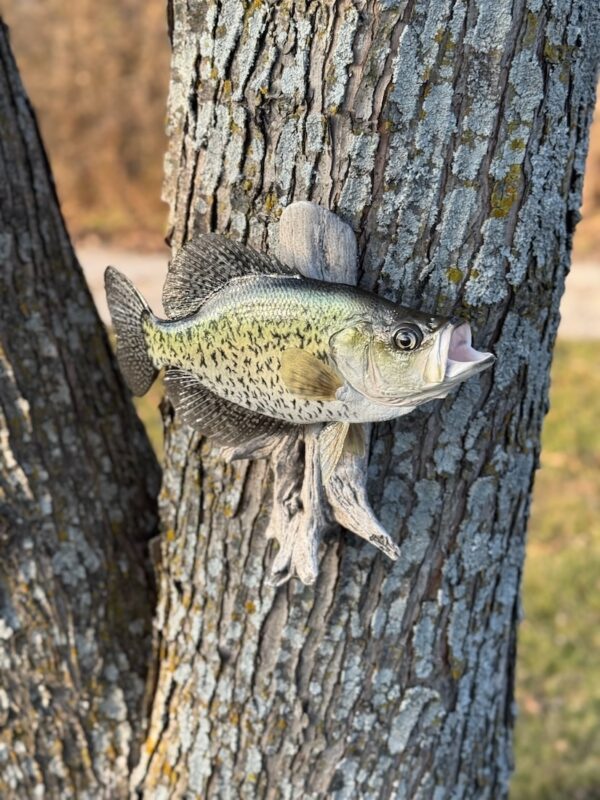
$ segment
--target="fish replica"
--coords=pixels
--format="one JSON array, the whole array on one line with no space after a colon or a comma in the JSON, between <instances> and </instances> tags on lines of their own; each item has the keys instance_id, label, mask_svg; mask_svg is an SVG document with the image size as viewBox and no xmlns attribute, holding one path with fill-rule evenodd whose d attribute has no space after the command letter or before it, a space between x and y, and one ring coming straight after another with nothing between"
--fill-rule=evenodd
<instances>
[{"instance_id":1,"label":"fish replica","mask_svg":"<svg viewBox=\"0 0 600 800\"><path fill-rule=\"evenodd\" d=\"M181 419L221 446L242 448L244 454L264 455L278 438L297 427L325 423L319 437L323 480L327 482L344 452L360 453L364 448L361 423L386 420L401 416L432 399L444 397L463 381L489 367L496 357L472 348L469 323L413 310L353 286L309 279L274 258L212 233L195 237L177 253L170 266L163 292L163 302L168 319L158 319L128 278L110 266L105 273L106 296L117 338L117 357L122 373L135 396L145 394L164 367L166 391Z\"/></svg>"}]
</instances>

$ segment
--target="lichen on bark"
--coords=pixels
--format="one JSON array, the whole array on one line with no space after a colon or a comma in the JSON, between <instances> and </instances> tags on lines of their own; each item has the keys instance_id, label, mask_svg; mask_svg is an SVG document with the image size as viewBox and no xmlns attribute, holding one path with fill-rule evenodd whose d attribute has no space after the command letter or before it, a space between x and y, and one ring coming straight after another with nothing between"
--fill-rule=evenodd
<instances>
[{"instance_id":1,"label":"lichen on bark","mask_svg":"<svg viewBox=\"0 0 600 800\"><path fill-rule=\"evenodd\" d=\"M145 539L152 531L157 470L117 372L67 239L34 122L0 27L0 372L0 534L3 544L0 580L0 785L4 797L128 796L129 768L145 735L129 792L152 800L185 797L303 797L504 798L510 773L516 627L527 515L547 396L548 374L580 192L598 62L598 8L584 0L339 0L169 1L173 53L165 185L174 248L198 231L214 230L275 252L281 211L294 200L310 199L338 213L358 234L361 285L408 305L469 318L481 344L492 345L498 359L494 372L468 382L453 396L374 430L370 453L370 492L377 515L402 548L396 565L350 535L324 537L317 584L274 587L266 580L275 549L267 540L273 482L268 461L227 463L166 411L166 462L160 499L162 523L150 720L146 736L141 709L142 681L149 663L148 632L152 595L145 569Z\"/></svg>"},{"instance_id":2,"label":"lichen on bark","mask_svg":"<svg viewBox=\"0 0 600 800\"><path fill-rule=\"evenodd\" d=\"M269 516L270 468L266 462L222 464L208 446L168 417L162 520L172 535L163 538L157 631L161 657L149 737L133 782L146 797L309 797L497 798L505 795L512 764L513 679L519 586L530 494L547 394L548 374L580 191L598 57L593 31L598 13L586 2L451 2L359 0L335 2L201 2L194 5L172 0L173 69L169 107L170 142L164 193L171 206L172 243L176 248L196 231L215 230L275 251L280 211L293 200L311 199L339 213L358 235L362 285L398 301L440 313L460 313L472 322L479 343L492 344L499 360L495 372L467 383L454 395L394 423L378 425L371 446L370 478L376 512L403 550L395 566L350 537L329 537L320 548L320 576L315 587L270 587L264 578L273 554L264 536Z\"/></svg>"}]
</instances>

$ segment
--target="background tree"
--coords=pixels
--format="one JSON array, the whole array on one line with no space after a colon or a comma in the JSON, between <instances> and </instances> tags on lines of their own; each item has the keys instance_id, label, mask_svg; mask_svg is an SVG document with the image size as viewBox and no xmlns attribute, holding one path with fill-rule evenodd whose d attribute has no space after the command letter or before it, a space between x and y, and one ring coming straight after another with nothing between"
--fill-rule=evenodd
<instances>
[{"instance_id":1,"label":"background tree","mask_svg":"<svg viewBox=\"0 0 600 800\"><path fill-rule=\"evenodd\" d=\"M164 3L135 0L80 0L75 4L59 0L4 0L2 6L11 30L21 72L39 118L46 147L50 154L62 207L72 237L80 238L91 234L146 249L162 245L160 234L164 225L165 208L160 199L163 154L166 142L164 132L164 104L169 76Z\"/></svg>"},{"instance_id":2,"label":"background tree","mask_svg":"<svg viewBox=\"0 0 600 800\"><path fill-rule=\"evenodd\" d=\"M200 2L193 6L174 0L170 5L173 52L166 190L171 206L172 240L176 247L198 230L218 230L266 249L275 249L280 210L294 199L312 199L338 212L359 234L363 286L424 309L467 315L485 346L492 342L499 359L495 371L465 385L456 395L395 423L378 426L371 445L372 493L379 516L402 544L403 558L393 567L355 538L334 536L322 547L320 577L314 588L292 583L275 590L264 579L272 554L264 536L271 498L268 462L223 464L200 439L167 418L167 457L162 494L163 548L156 622L158 667L149 732L133 782L142 796L500 797L505 793L509 770L515 630L525 525L547 391L548 372L579 195L597 64L597 10L590 3L426 2ZM128 684L109 671L116 691ZM91 717L81 727L94 740Z\"/></svg>"},{"instance_id":3,"label":"background tree","mask_svg":"<svg viewBox=\"0 0 600 800\"><path fill-rule=\"evenodd\" d=\"M3 798L126 796L129 768L135 760L142 720L144 685L149 664L153 585L144 542L155 531L159 469L114 362L110 347L66 233L37 128L8 46L7 32L0 18L0 543L0 793Z\"/></svg>"}]
</instances>

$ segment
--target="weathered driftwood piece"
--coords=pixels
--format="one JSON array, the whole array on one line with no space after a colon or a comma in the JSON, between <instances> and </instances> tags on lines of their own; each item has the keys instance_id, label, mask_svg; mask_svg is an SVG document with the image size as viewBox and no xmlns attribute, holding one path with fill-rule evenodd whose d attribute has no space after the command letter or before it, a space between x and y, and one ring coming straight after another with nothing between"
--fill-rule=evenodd
<instances>
[{"instance_id":1,"label":"weathered driftwood piece","mask_svg":"<svg viewBox=\"0 0 600 800\"><path fill-rule=\"evenodd\" d=\"M273 577L277 586L296 574L306 584L314 583L318 573L317 552L322 533L336 522L370 542L394 560L399 556L398 547L377 520L367 500L366 483L368 457L345 454L338 463L332 476L324 483L319 450L319 435L323 426L318 425L306 428L291 437L285 437L273 453L274 484L273 507L267 534L278 542L280 547L272 566ZM330 211L311 202L299 201L285 208L279 223L279 258L309 278L356 285L357 275L357 251L355 235L351 228Z\"/></svg>"},{"instance_id":2,"label":"weathered driftwood piece","mask_svg":"<svg viewBox=\"0 0 600 800\"><path fill-rule=\"evenodd\" d=\"M97 798L126 796L130 762L136 760L143 724L142 701L151 650L150 639L153 592L145 541L155 530L159 468L117 370L108 341L65 229L38 129L9 48L7 31L0 19L0 796L6 800L26 798Z\"/></svg>"},{"instance_id":3,"label":"weathered driftwood piece","mask_svg":"<svg viewBox=\"0 0 600 800\"><path fill-rule=\"evenodd\" d=\"M280 546L271 566L272 579L275 585L280 585L296 574L304 584L314 583L318 573L318 548L322 533L330 525L320 475L319 453L317 441L320 425L313 429L307 429L296 437L284 437L271 456L274 475L273 506L266 535L275 539Z\"/></svg>"},{"instance_id":4,"label":"weathered driftwood piece","mask_svg":"<svg viewBox=\"0 0 600 800\"><path fill-rule=\"evenodd\" d=\"M307 277L315 279L352 285L358 285L358 270L356 237L351 227L328 209L308 201L298 201L289 205L284 209L278 224L278 256L285 263L296 268Z\"/></svg>"}]
</instances>

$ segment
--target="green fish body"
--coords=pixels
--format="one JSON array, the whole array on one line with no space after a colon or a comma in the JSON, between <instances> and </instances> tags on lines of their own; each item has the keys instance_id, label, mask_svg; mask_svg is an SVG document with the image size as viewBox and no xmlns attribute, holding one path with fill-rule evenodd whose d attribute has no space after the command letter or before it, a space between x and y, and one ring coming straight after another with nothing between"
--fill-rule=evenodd
<instances>
[{"instance_id":1,"label":"green fish body","mask_svg":"<svg viewBox=\"0 0 600 800\"><path fill-rule=\"evenodd\" d=\"M106 274L107 298L117 336L117 356L132 391L142 395L164 367L167 392L184 420L223 445L267 439L301 424L337 423L332 448L338 452L351 424L395 418L432 398L445 396L456 384L493 363L493 356L472 349L469 325L405 308L355 287L306 279L272 258L215 235L202 235L185 246L173 260L164 290L164 304L170 319L158 320L126 277L109 267Z\"/></svg>"},{"instance_id":2,"label":"green fish body","mask_svg":"<svg viewBox=\"0 0 600 800\"><path fill-rule=\"evenodd\" d=\"M349 320L394 314L396 310L392 304L349 286L331 284L290 276L249 276L234 279L208 299L196 314L178 321L160 321L147 315L143 325L146 347L156 368L175 366L197 376L208 389L228 401L266 415L299 424L334 421L365 422L389 418L399 415L394 407L374 403L359 393L350 391L338 371L331 351L330 342L337 332L347 327ZM302 374L297 375L295 388L290 373L297 359L300 371L310 360L307 355L322 365L321 386L308 376L302 385ZM289 363L287 371L281 367Z\"/></svg>"}]
</instances>

